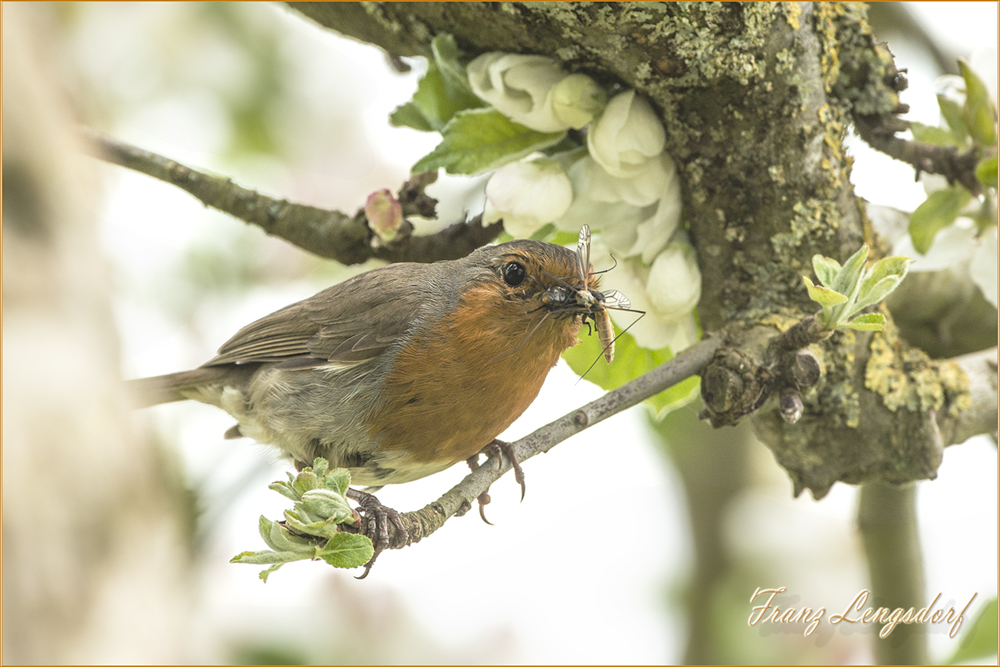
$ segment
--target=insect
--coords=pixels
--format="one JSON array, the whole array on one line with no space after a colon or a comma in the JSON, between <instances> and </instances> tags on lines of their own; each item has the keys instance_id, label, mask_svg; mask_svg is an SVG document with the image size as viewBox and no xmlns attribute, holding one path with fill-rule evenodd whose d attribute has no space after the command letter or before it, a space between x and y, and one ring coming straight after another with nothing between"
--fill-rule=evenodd
<instances>
[{"instance_id":1,"label":"insect","mask_svg":"<svg viewBox=\"0 0 1000 667\"><path fill-rule=\"evenodd\" d=\"M631 304L627 297L616 290L610 290L604 293L589 291L578 291L577 294L584 298L592 299L596 303L590 304L592 312L587 316L593 320L602 347L603 353L608 363L613 361L616 339L608 308L627 311L631 309ZM585 224L581 229L578 239L576 254L577 262L577 276L582 284L586 284L590 265L591 239L590 227Z\"/></svg>"},{"instance_id":2,"label":"insect","mask_svg":"<svg viewBox=\"0 0 1000 667\"><path fill-rule=\"evenodd\" d=\"M603 354L608 363L613 362L616 338L608 309L636 312L645 315L644 311L632 310L630 300L615 289L602 292L586 287L594 274L590 271L591 235L589 225L584 225L579 234L576 252L576 278L581 287L573 287L564 281L557 279L562 284L550 290L548 295L550 307L585 310L584 321L589 325L593 321L602 349Z\"/></svg>"}]
</instances>

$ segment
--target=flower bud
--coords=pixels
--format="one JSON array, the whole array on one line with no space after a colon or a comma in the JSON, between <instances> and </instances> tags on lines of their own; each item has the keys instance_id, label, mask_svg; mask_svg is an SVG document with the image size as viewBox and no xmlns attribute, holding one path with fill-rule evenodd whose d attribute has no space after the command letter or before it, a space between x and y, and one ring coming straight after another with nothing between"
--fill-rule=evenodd
<instances>
[{"instance_id":1,"label":"flower bud","mask_svg":"<svg viewBox=\"0 0 1000 667\"><path fill-rule=\"evenodd\" d=\"M620 178L627 178L635 175L645 167L647 160L662 153L665 143L665 133L662 125L649 103L643 98L636 95L633 89L615 96L607 105L602 115L590 129L587 136L589 154L609 173Z\"/></svg>"},{"instance_id":2,"label":"flower bud","mask_svg":"<svg viewBox=\"0 0 1000 667\"><path fill-rule=\"evenodd\" d=\"M402 207L400 203L388 189L381 189L369 195L364 208L370 226L383 241L390 242L395 238L403 222Z\"/></svg>"},{"instance_id":3,"label":"flower bud","mask_svg":"<svg viewBox=\"0 0 1000 667\"><path fill-rule=\"evenodd\" d=\"M536 55L522 55L491 52L481 55L470 62L467 68L470 86L475 94L514 121L532 129L543 132L555 132L565 130L569 124L557 118L553 111L549 94L554 86L567 75L552 58Z\"/></svg>"},{"instance_id":4,"label":"flower bud","mask_svg":"<svg viewBox=\"0 0 1000 667\"><path fill-rule=\"evenodd\" d=\"M555 117L569 127L576 129L580 129L587 125L604 107L606 100L606 96L603 90L589 76L577 73L567 76L556 84L549 93L551 107Z\"/></svg>"},{"instance_id":5,"label":"flower bud","mask_svg":"<svg viewBox=\"0 0 1000 667\"><path fill-rule=\"evenodd\" d=\"M696 306L701 296L701 276L695 251L691 245L681 242L672 242L656 257L650 270L646 292L651 303L662 318L668 321L674 321L687 317Z\"/></svg>"}]
</instances>

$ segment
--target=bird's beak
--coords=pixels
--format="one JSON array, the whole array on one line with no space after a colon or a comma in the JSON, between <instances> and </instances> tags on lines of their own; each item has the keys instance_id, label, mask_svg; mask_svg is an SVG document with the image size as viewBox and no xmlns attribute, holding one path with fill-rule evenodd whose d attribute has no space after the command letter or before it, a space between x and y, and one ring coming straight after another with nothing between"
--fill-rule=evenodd
<instances>
[{"instance_id":1,"label":"bird's beak","mask_svg":"<svg viewBox=\"0 0 1000 667\"><path fill-rule=\"evenodd\" d=\"M562 285L558 285L549 288L542 293L542 302L551 310L561 309L572 310L579 312L590 313L602 306L605 300L604 295L598 291L586 288L573 289Z\"/></svg>"}]
</instances>

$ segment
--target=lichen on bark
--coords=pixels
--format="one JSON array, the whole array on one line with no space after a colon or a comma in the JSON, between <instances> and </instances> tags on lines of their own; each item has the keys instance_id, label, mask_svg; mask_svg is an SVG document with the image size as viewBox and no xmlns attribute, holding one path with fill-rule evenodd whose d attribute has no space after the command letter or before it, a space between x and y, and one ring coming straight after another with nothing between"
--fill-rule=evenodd
<instances>
[{"instance_id":1,"label":"lichen on bark","mask_svg":"<svg viewBox=\"0 0 1000 667\"><path fill-rule=\"evenodd\" d=\"M871 353L865 366L865 387L880 396L885 406L891 411L927 412L931 410L952 418L971 406L968 388L968 379L956 363L946 360L932 360L921 350L909 346L899 338L896 328L891 323L884 335L873 337L869 348Z\"/></svg>"}]
</instances>

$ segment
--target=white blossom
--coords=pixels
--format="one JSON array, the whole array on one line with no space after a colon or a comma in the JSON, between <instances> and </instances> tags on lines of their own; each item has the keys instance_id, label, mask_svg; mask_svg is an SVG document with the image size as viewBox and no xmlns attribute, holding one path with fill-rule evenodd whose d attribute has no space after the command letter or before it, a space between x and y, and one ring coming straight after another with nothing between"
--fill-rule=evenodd
<instances>
[{"instance_id":1,"label":"white blossom","mask_svg":"<svg viewBox=\"0 0 1000 667\"><path fill-rule=\"evenodd\" d=\"M910 268L910 272L952 270L961 275L966 275L979 287L985 298L997 306L997 227L993 226L986 230L977 238L974 222L968 218L959 217L955 223L939 231L927 253L922 255L916 251L908 234L901 236L893 248L893 254L916 258Z\"/></svg>"},{"instance_id":2,"label":"white blossom","mask_svg":"<svg viewBox=\"0 0 1000 667\"><path fill-rule=\"evenodd\" d=\"M545 56L509 54L493 52L481 55L470 62L467 69L470 85L474 93L503 114L516 122L541 132L556 132L585 126L603 106L603 92L590 77L582 74L568 75L554 59Z\"/></svg>"},{"instance_id":3,"label":"white blossom","mask_svg":"<svg viewBox=\"0 0 1000 667\"><path fill-rule=\"evenodd\" d=\"M682 204L679 191L679 184L676 193L672 197L669 193L660 200L653 215L639 223L636 227L636 240L630 249L624 253L624 257L639 256L646 265L651 264L656 256L673 235L678 227Z\"/></svg>"},{"instance_id":4,"label":"white blossom","mask_svg":"<svg viewBox=\"0 0 1000 667\"><path fill-rule=\"evenodd\" d=\"M685 317L696 307L701 295L701 276L694 248L689 243L679 242L671 242L656 258L651 266L646 286L646 293L658 316L669 322L676 321Z\"/></svg>"},{"instance_id":5,"label":"white blossom","mask_svg":"<svg viewBox=\"0 0 1000 667\"><path fill-rule=\"evenodd\" d=\"M590 155L612 176L628 178L643 170L650 159L660 155L665 145L665 133L663 127L649 103L644 98L637 96L633 89L618 95L609 101L602 114L588 131L587 141Z\"/></svg>"},{"instance_id":6,"label":"white blossom","mask_svg":"<svg viewBox=\"0 0 1000 667\"><path fill-rule=\"evenodd\" d=\"M541 158L535 160L510 163L499 168L490 179L486 186L487 205L484 214L484 222L491 222L503 218L505 230L515 237L527 237L544 225L564 215L573 200L573 192L569 177L555 160Z\"/></svg>"},{"instance_id":7,"label":"white blossom","mask_svg":"<svg viewBox=\"0 0 1000 667\"><path fill-rule=\"evenodd\" d=\"M567 170L575 192L573 204L562 218L555 221L558 228L572 232L587 224L602 236L602 241L620 258L639 256L648 265L663 248L678 227L681 209L681 193L674 163L665 153L650 161L633 179L612 177L589 155L577 161Z\"/></svg>"},{"instance_id":8,"label":"white blossom","mask_svg":"<svg viewBox=\"0 0 1000 667\"><path fill-rule=\"evenodd\" d=\"M650 299L646 289L650 269L642 266L634 260L620 261L617 268L602 275L601 290L615 289L626 295L630 299L633 310L645 311L645 315L641 316L637 313L613 310L609 312L617 327L628 330L628 334L634 337L638 345L655 350L670 347L675 353L688 347L698 340L697 324L690 312L684 317L671 321L664 319ZM602 267L610 259L605 256L594 259L596 268L599 263ZM607 250L597 247L598 254L603 255Z\"/></svg>"},{"instance_id":9,"label":"white blossom","mask_svg":"<svg viewBox=\"0 0 1000 667\"><path fill-rule=\"evenodd\" d=\"M657 159L649 159L629 177L617 177L611 174L591 157L584 158L582 166L583 171L582 178L586 181L588 196L596 201L613 202L622 201L634 206L647 206L656 202L664 196L672 180L676 180L676 169L671 158L663 152Z\"/></svg>"}]
</instances>

